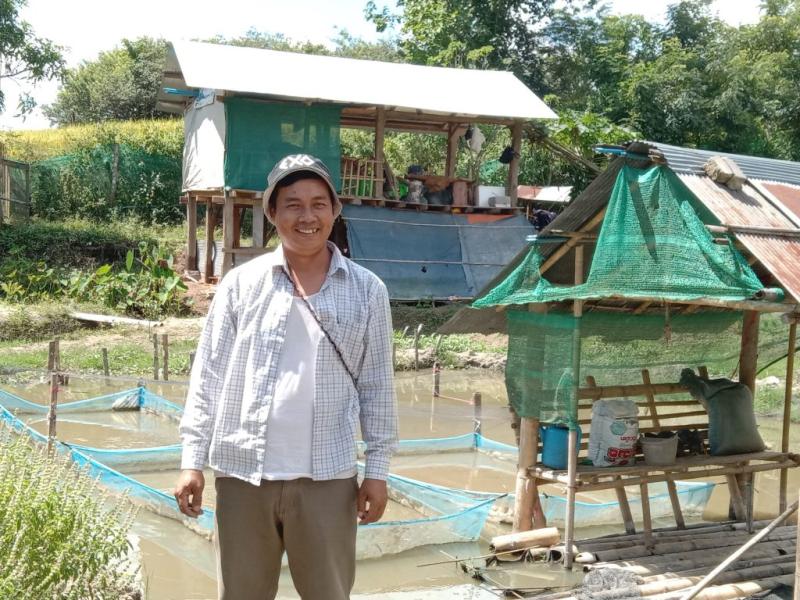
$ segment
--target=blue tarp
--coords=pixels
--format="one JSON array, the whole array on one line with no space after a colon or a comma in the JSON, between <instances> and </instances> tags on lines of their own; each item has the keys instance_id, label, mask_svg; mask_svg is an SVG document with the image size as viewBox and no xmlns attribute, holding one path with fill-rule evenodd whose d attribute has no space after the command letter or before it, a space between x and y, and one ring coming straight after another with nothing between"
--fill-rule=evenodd
<instances>
[{"instance_id":1,"label":"blue tarp","mask_svg":"<svg viewBox=\"0 0 800 600\"><path fill-rule=\"evenodd\" d=\"M348 204L344 206L343 216L347 225L347 234L350 258L378 275L387 285L391 299L398 300L473 298L526 244L526 236L536 232L522 214L494 219L494 215L472 215L437 212L415 212Z\"/></svg>"}]
</instances>

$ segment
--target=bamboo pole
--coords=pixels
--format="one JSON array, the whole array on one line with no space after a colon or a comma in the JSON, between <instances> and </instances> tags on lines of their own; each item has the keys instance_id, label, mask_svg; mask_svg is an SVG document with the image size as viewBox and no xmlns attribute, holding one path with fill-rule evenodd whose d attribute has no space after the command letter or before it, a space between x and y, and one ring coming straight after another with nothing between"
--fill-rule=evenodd
<instances>
[{"instance_id":1,"label":"bamboo pole","mask_svg":"<svg viewBox=\"0 0 800 600\"><path fill-rule=\"evenodd\" d=\"M109 361L108 353L108 349L104 347L101 351L103 366L103 370L105 377L109 378L110 374ZM105 385L110 385L110 379L105 379Z\"/></svg>"},{"instance_id":2,"label":"bamboo pole","mask_svg":"<svg viewBox=\"0 0 800 600\"><path fill-rule=\"evenodd\" d=\"M61 365L60 344L60 340L57 336L54 341L54 367L56 371L61 372Z\"/></svg>"},{"instance_id":3,"label":"bamboo pole","mask_svg":"<svg viewBox=\"0 0 800 600\"><path fill-rule=\"evenodd\" d=\"M153 334L152 338L153 346L153 379L158 381L159 377L159 349L158 334Z\"/></svg>"},{"instance_id":4,"label":"bamboo pole","mask_svg":"<svg viewBox=\"0 0 800 600\"><path fill-rule=\"evenodd\" d=\"M571 425L568 436L568 460L567 473L568 477L567 492L566 514L565 518L564 563L565 568L572 569L573 559L575 501L577 482L577 462L578 446L577 430ZM583 306L582 301L576 300L573 305L573 315L575 319L573 334L573 353L572 360L573 382L573 404L570 408L570 419L577 422L578 402L578 395L580 384L580 363L581 341L580 320L582 316ZM584 245L575 246L574 281L577 286L583 283L584 273Z\"/></svg>"},{"instance_id":5,"label":"bamboo pole","mask_svg":"<svg viewBox=\"0 0 800 600\"><path fill-rule=\"evenodd\" d=\"M530 469L536 462L539 423L537 419L521 417L519 432L520 437L516 483L514 513L512 531L516 533L527 531L533 528L533 494L537 492L536 488L532 484Z\"/></svg>"},{"instance_id":6,"label":"bamboo pole","mask_svg":"<svg viewBox=\"0 0 800 600\"><path fill-rule=\"evenodd\" d=\"M681 597L681 600L692 600L721 573L725 570L743 554L750 548L756 544L796 511L798 507L798 501L796 501L766 527L760 531L731 555L716 568L699 582L685 595Z\"/></svg>"},{"instance_id":7,"label":"bamboo pole","mask_svg":"<svg viewBox=\"0 0 800 600\"><path fill-rule=\"evenodd\" d=\"M169 377L169 347L168 334L164 333L161 337L163 356L163 361L162 372L164 381L168 381Z\"/></svg>"},{"instance_id":8,"label":"bamboo pole","mask_svg":"<svg viewBox=\"0 0 800 600\"><path fill-rule=\"evenodd\" d=\"M206 202L206 208L205 235L206 241L204 261L203 283L210 283L214 275L214 268L213 253L215 241L216 218L215 213L215 209L210 198Z\"/></svg>"},{"instance_id":9,"label":"bamboo pole","mask_svg":"<svg viewBox=\"0 0 800 600\"><path fill-rule=\"evenodd\" d=\"M790 572L794 572L794 557L788 557L784 556L780 557L761 558L752 560L741 560L732 564L730 573L745 571L749 571L746 577L757 576L756 572L750 570L763 567L779 566L781 570L786 569ZM670 579L676 576L687 577L703 576L707 570L707 566L699 566L688 569L679 571L673 571L647 576L642 578L644 583L651 583L655 581L662 581ZM722 578L729 573L721 575ZM778 575L788 574L785 572Z\"/></svg>"},{"instance_id":10,"label":"bamboo pole","mask_svg":"<svg viewBox=\"0 0 800 600\"><path fill-rule=\"evenodd\" d=\"M433 369L433 388L432 393L433 397L439 397L440 393L440 366L438 362L434 362Z\"/></svg>"},{"instance_id":11,"label":"bamboo pole","mask_svg":"<svg viewBox=\"0 0 800 600\"><path fill-rule=\"evenodd\" d=\"M653 550L648 549L641 545L636 545L622 548L599 551L594 552L599 562L612 562L649 556L654 553L660 555L675 553L686 553L696 551L717 550L729 542L723 542L721 538L687 540L676 542L660 543L656 542L653 546ZM793 539L793 533L780 536L785 539L776 539L772 541L780 542ZM747 538L739 537L737 542Z\"/></svg>"},{"instance_id":12,"label":"bamboo pole","mask_svg":"<svg viewBox=\"0 0 800 600\"><path fill-rule=\"evenodd\" d=\"M738 521L746 521L746 510L744 502L736 475L735 473L725 475L728 485L731 505L733 509L735 516Z\"/></svg>"},{"instance_id":13,"label":"bamboo pole","mask_svg":"<svg viewBox=\"0 0 800 600\"><path fill-rule=\"evenodd\" d=\"M415 371L418 370L419 356L419 340L421 332L423 326L421 322L416 329L413 341L414 357L414 363L413 367Z\"/></svg>"},{"instance_id":14,"label":"bamboo pole","mask_svg":"<svg viewBox=\"0 0 800 600\"><path fill-rule=\"evenodd\" d=\"M677 528L682 530L686 527L680 504L680 502L675 482L671 473L666 473L667 482L666 483Z\"/></svg>"},{"instance_id":15,"label":"bamboo pole","mask_svg":"<svg viewBox=\"0 0 800 600\"><path fill-rule=\"evenodd\" d=\"M797 322L791 322L789 329L789 339L787 355L786 375L783 418L782 426L781 449L782 453L787 453L789 449L791 417L791 409L794 367L795 350L797 337ZM779 512L785 510L787 499L788 471L785 468L780 471L779 496Z\"/></svg>"},{"instance_id":16,"label":"bamboo pole","mask_svg":"<svg viewBox=\"0 0 800 600\"><path fill-rule=\"evenodd\" d=\"M52 455L56 438L56 416L59 387L59 380L58 373L53 372L50 377L50 400L48 414L48 431L47 452L50 457Z\"/></svg>"},{"instance_id":17,"label":"bamboo pole","mask_svg":"<svg viewBox=\"0 0 800 600\"><path fill-rule=\"evenodd\" d=\"M640 485L640 499L643 517L644 544L646 548L652 548L655 544L652 533L652 524L650 507L649 502L649 492L647 480L645 478Z\"/></svg>"},{"instance_id":18,"label":"bamboo pole","mask_svg":"<svg viewBox=\"0 0 800 600\"><path fill-rule=\"evenodd\" d=\"M625 488L619 475L615 478L618 483L614 487L618 501L626 532L630 534L635 534L635 526Z\"/></svg>"},{"instance_id":19,"label":"bamboo pole","mask_svg":"<svg viewBox=\"0 0 800 600\"><path fill-rule=\"evenodd\" d=\"M48 345L48 359L47 368L48 372L52 372L56 370L55 367L55 354L56 356L55 348L55 344L56 344L55 340L51 340Z\"/></svg>"},{"instance_id":20,"label":"bamboo pole","mask_svg":"<svg viewBox=\"0 0 800 600\"><path fill-rule=\"evenodd\" d=\"M473 413L473 428L475 434L482 435L482 397L481 392L474 392L472 397ZM535 461L535 451L536 447L534 444L534 463Z\"/></svg>"}]
</instances>

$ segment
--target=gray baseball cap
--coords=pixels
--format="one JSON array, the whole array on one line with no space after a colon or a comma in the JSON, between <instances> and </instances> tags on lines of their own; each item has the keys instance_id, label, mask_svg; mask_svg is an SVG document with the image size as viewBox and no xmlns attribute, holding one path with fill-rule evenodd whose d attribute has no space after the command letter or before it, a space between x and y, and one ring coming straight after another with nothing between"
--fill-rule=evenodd
<instances>
[{"instance_id":1,"label":"gray baseball cap","mask_svg":"<svg viewBox=\"0 0 800 600\"><path fill-rule=\"evenodd\" d=\"M290 175L298 172L307 171L320 177L329 187L333 204L334 218L338 217L343 209L335 188L330 171L320 159L308 154L293 154L285 157L276 163L267 178L267 188L264 193L264 210L267 218L271 220L269 212L269 203L278 183Z\"/></svg>"}]
</instances>

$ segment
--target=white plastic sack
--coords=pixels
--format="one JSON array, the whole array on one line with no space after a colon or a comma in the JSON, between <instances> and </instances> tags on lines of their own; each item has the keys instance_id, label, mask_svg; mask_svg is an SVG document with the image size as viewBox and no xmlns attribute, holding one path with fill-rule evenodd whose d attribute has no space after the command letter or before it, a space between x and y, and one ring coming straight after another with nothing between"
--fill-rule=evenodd
<instances>
[{"instance_id":1,"label":"white plastic sack","mask_svg":"<svg viewBox=\"0 0 800 600\"><path fill-rule=\"evenodd\" d=\"M635 448L638 438L638 408L635 401L615 399L613 400L599 400L593 403L590 437L588 449L588 455L594 466L602 467L632 465L635 461Z\"/></svg>"}]
</instances>

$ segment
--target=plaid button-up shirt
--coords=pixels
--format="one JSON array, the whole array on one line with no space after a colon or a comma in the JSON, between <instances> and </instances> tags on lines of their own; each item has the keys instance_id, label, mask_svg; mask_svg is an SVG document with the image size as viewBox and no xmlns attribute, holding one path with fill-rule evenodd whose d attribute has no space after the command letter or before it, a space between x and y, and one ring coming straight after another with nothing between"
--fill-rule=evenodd
<instances>
[{"instance_id":1,"label":"plaid button-up shirt","mask_svg":"<svg viewBox=\"0 0 800 600\"><path fill-rule=\"evenodd\" d=\"M257 258L229 272L218 287L196 353L185 410L180 427L183 449L181 467L185 469L202 469L207 465L222 473L259 485L265 460L267 424L277 380L277 368L286 333L286 321L292 305L293 285L288 276L281 247L274 252ZM398 433L391 350L392 326L386 286L371 272L343 257L336 247L329 243L332 253L329 272L313 303L323 326L336 343L358 384L352 381L330 341L323 335L318 348L312 434L312 468L314 480L325 480L355 466L357 424L360 419L362 437L366 444L366 478L385 479Z\"/></svg>"}]
</instances>

